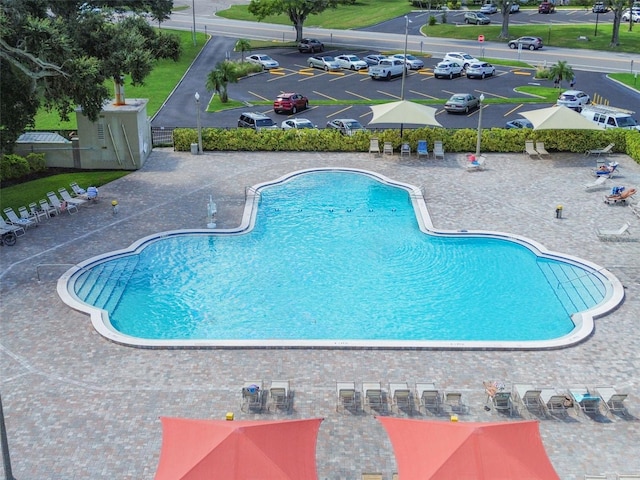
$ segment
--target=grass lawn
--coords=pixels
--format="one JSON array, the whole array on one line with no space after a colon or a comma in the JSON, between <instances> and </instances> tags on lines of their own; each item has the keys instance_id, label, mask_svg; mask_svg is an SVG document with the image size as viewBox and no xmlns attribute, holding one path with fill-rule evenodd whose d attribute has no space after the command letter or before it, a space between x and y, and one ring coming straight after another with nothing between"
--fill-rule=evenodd
<instances>
[{"instance_id":1,"label":"grass lawn","mask_svg":"<svg viewBox=\"0 0 640 480\"><path fill-rule=\"evenodd\" d=\"M181 31L171 30L170 33L178 35L183 49L181 57L178 63L168 59L158 61L152 72L145 80L144 85L134 86L130 84L130 77L125 82L125 98L148 98L147 111L148 116L153 116L160 108L175 86L180 80L204 45L207 36L203 33L197 33L196 43L194 47L192 33L188 31ZM77 125L75 114L71 113L69 122L62 122L55 111L49 112L41 108L35 119L35 130L77 130ZM108 82L107 86L113 91L113 82Z\"/></svg>"},{"instance_id":2,"label":"grass lawn","mask_svg":"<svg viewBox=\"0 0 640 480\"><path fill-rule=\"evenodd\" d=\"M2 188L0 191L0 210L11 206L17 214L18 207L27 205L32 202L37 202L41 199L46 199L46 193L52 191L57 194L59 188L64 187L71 193L70 183L75 181L83 188L90 186L94 186L98 187L122 177L130 173L129 171L80 171L82 172L65 173L34 180L9 187Z\"/></svg>"}]
</instances>

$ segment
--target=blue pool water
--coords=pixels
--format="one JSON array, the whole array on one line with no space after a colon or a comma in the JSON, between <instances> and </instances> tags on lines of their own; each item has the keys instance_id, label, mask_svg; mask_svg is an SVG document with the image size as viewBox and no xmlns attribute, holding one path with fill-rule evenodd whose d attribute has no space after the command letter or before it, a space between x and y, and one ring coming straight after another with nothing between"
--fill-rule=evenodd
<instances>
[{"instance_id":1,"label":"blue pool water","mask_svg":"<svg viewBox=\"0 0 640 480\"><path fill-rule=\"evenodd\" d=\"M240 234L190 233L161 236L132 252L89 263L72 281L76 296L83 302L107 311L111 327L125 335L148 339L293 339L376 340L532 341L559 338L575 329L570 315L591 308L604 300L606 289L601 278L581 263L544 258L520 242L488 236L465 234L438 236L421 232L409 190L385 183L367 174L342 171L319 171L295 175L288 181L259 188L259 203L253 228Z\"/></svg>"}]
</instances>

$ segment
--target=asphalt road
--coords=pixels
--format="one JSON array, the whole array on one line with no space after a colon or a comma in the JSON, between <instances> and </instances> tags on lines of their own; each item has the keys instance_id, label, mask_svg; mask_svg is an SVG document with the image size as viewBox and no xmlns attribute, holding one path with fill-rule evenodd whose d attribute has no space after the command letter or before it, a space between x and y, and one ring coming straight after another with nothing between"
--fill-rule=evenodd
<instances>
[{"instance_id":1,"label":"asphalt road","mask_svg":"<svg viewBox=\"0 0 640 480\"><path fill-rule=\"evenodd\" d=\"M306 66L307 55L292 49L275 48L267 52L284 66L284 74L263 73L228 86L230 97L247 103L246 108L208 114L205 110L212 93L206 90L206 76L224 57L239 58L232 48L238 38L267 38L281 34L283 40L293 40L295 34L290 27L248 22L235 22L209 15L196 17L196 28L214 34L181 82L163 107L152 120L153 127L196 127L196 108L200 109L202 127L235 128L241 111L256 111L265 113L279 123L288 116L275 114L269 105L254 106L253 102L260 100L272 101L280 92L291 91L299 92L309 97L311 108L296 115L307 118L320 127L324 127L327 121L334 118L354 118L367 125L372 111L365 105L314 106L314 100L335 98L342 99L356 98L360 99L387 98L391 101L401 98L401 78L389 82L371 81L366 74L327 74L320 70L309 71ZM434 79L430 70L447 51L466 51L472 55L502 58L493 51L499 49L500 54L542 64L544 55L558 55L562 49L547 48L535 52L511 50L504 45L453 40L422 37L415 38L408 34L409 50L434 53L432 57L424 58L426 68L420 72L413 72L406 78L404 95L405 99L446 99L454 93L468 92L478 96L482 93L487 99L518 95L512 91L517 86L535 82L532 70L514 69L497 66L497 76L483 80L473 80L463 77L452 80ZM334 48L332 44L351 45L355 54L362 56L379 50L375 46L359 47L353 43L381 44L379 37L392 39L380 49L404 49L405 34L384 34L385 30L404 29L407 25L406 20L402 17L363 31L335 31L319 30L318 38L325 39L326 54L337 55L343 51ZM598 94L612 105L640 108L640 95L610 80L594 66L585 69L569 61L577 74L577 87L591 95ZM517 112L549 106L542 104L529 105L516 103L504 105L487 105L483 112L483 127L503 127L506 121L519 117ZM439 111L437 119L446 128L477 128L477 111L464 115L451 115L444 112L441 105L433 104ZM611 57L610 53L568 50L572 55L596 64L603 64L602 58ZM167 26L175 28L193 27L191 16L174 14ZM423 22L424 11L411 14L410 28L418 28ZM636 65L640 65L640 55L624 55L616 60L626 63L637 60ZM305 36L316 36L311 29L305 29ZM200 103L196 105L194 93L200 93ZM511 17L521 15L535 16L521 11ZM358 34L359 42L352 42L353 34ZM215 34L223 26L224 34ZM581 11L582 16L595 15ZM501 14L494 14L492 18L498 19ZM555 18L557 14L541 16ZM437 44L441 47L440 51L433 47Z\"/></svg>"}]
</instances>

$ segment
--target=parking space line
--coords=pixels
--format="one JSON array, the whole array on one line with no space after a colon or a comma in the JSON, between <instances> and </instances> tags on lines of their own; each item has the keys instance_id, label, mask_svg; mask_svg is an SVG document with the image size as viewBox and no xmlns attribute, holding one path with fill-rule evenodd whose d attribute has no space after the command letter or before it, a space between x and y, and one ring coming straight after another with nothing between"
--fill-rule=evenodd
<instances>
[{"instance_id":1,"label":"parking space line","mask_svg":"<svg viewBox=\"0 0 640 480\"><path fill-rule=\"evenodd\" d=\"M525 105L523 104L521 104L506 112L503 116L506 117L510 115Z\"/></svg>"},{"instance_id":2,"label":"parking space line","mask_svg":"<svg viewBox=\"0 0 640 480\"><path fill-rule=\"evenodd\" d=\"M342 113L343 112L348 110L352 108L352 106L348 106L343 109L333 113L334 114L327 115L327 118L333 117Z\"/></svg>"},{"instance_id":3,"label":"parking space line","mask_svg":"<svg viewBox=\"0 0 640 480\"><path fill-rule=\"evenodd\" d=\"M268 79L267 82L271 82L281 80L288 77L300 74L305 75L309 75L313 76L313 73L304 73L296 71L291 72L293 73L284 74L280 74L282 75L272 78Z\"/></svg>"},{"instance_id":4,"label":"parking space line","mask_svg":"<svg viewBox=\"0 0 640 480\"><path fill-rule=\"evenodd\" d=\"M531 76L531 72L518 70L517 70L510 72L513 73L515 75L520 75Z\"/></svg>"},{"instance_id":5,"label":"parking space line","mask_svg":"<svg viewBox=\"0 0 640 480\"><path fill-rule=\"evenodd\" d=\"M275 69L270 69L268 70L269 74L277 75L279 76L283 76L287 74L283 68L273 68Z\"/></svg>"},{"instance_id":6,"label":"parking space line","mask_svg":"<svg viewBox=\"0 0 640 480\"><path fill-rule=\"evenodd\" d=\"M378 90L377 91L377 92L383 95L390 96L388 97L394 98L400 100L400 97L396 95L386 92Z\"/></svg>"},{"instance_id":7,"label":"parking space line","mask_svg":"<svg viewBox=\"0 0 640 480\"><path fill-rule=\"evenodd\" d=\"M501 95L495 94L486 91L478 90L474 90L477 92L481 94L483 94L487 96L492 96L492 97L504 99L509 98Z\"/></svg>"},{"instance_id":8,"label":"parking space line","mask_svg":"<svg viewBox=\"0 0 640 480\"><path fill-rule=\"evenodd\" d=\"M314 90L313 93L314 93L320 96L328 99L334 101L338 100L337 99L324 94L320 92Z\"/></svg>"},{"instance_id":9,"label":"parking space line","mask_svg":"<svg viewBox=\"0 0 640 480\"><path fill-rule=\"evenodd\" d=\"M346 90L345 89L345 93L352 95L365 100L371 100L371 98L363 96L353 92Z\"/></svg>"},{"instance_id":10,"label":"parking space line","mask_svg":"<svg viewBox=\"0 0 640 480\"><path fill-rule=\"evenodd\" d=\"M250 91L248 91L249 94L253 95L259 99L265 101L269 101L270 99L264 97L254 92Z\"/></svg>"},{"instance_id":11,"label":"parking space line","mask_svg":"<svg viewBox=\"0 0 640 480\"><path fill-rule=\"evenodd\" d=\"M438 98L439 97L434 97L425 93L417 91L411 90L410 91L410 92L430 99L437 100Z\"/></svg>"}]
</instances>

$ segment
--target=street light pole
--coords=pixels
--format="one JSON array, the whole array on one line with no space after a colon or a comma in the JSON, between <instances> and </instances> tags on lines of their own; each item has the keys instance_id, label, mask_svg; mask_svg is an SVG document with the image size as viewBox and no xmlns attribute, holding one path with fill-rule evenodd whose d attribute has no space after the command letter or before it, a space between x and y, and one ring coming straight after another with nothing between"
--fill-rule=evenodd
<instances>
[{"instance_id":1,"label":"street light pole","mask_svg":"<svg viewBox=\"0 0 640 480\"><path fill-rule=\"evenodd\" d=\"M485 98L482 93L479 98L480 102L479 107L479 115L478 120L477 135L476 150L475 154L477 160L480 156L481 144L481 136L482 120L482 116L483 102Z\"/></svg>"},{"instance_id":2,"label":"street light pole","mask_svg":"<svg viewBox=\"0 0 640 480\"><path fill-rule=\"evenodd\" d=\"M198 92L195 93L195 97L197 116L197 122L198 144L198 154L202 154L203 151L202 146L202 137L200 111L200 106L199 99L200 101L200 96Z\"/></svg>"},{"instance_id":3,"label":"street light pole","mask_svg":"<svg viewBox=\"0 0 640 480\"><path fill-rule=\"evenodd\" d=\"M15 480L12 474L12 470L7 435L5 424L4 416L1 397L0 398L0 441L2 449L3 465L6 480Z\"/></svg>"},{"instance_id":4,"label":"street light pole","mask_svg":"<svg viewBox=\"0 0 640 480\"><path fill-rule=\"evenodd\" d=\"M193 30L192 35L193 41L193 45L196 46L196 29L195 10L195 0L192 0L192 8L193 26Z\"/></svg>"},{"instance_id":5,"label":"street light pole","mask_svg":"<svg viewBox=\"0 0 640 480\"><path fill-rule=\"evenodd\" d=\"M404 92L405 82L407 67L406 59L407 55L408 41L408 32L409 18L405 15L406 26L405 27L405 32L404 55L404 66L402 74L401 91L401 100L404 100Z\"/></svg>"}]
</instances>

